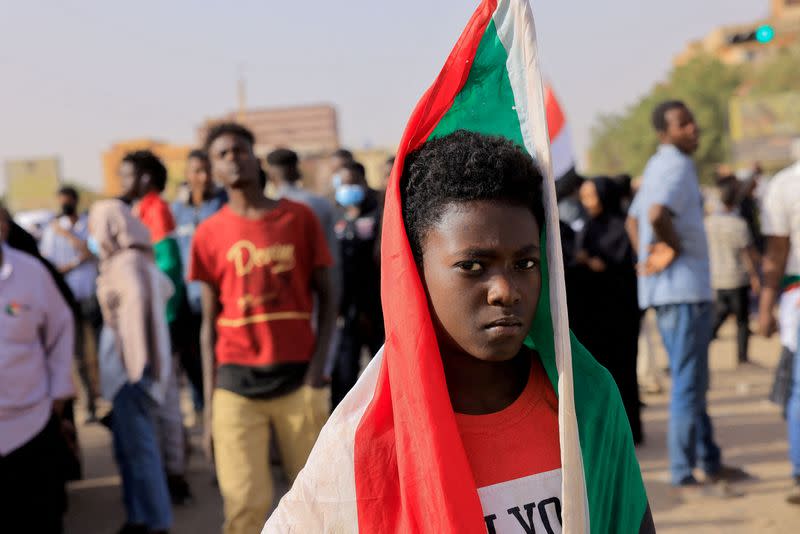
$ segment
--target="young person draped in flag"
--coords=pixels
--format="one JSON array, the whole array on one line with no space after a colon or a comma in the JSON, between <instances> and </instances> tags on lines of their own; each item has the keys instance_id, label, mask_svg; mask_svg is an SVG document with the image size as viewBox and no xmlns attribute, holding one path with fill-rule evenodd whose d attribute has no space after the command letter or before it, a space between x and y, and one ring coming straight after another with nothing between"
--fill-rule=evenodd
<instances>
[{"instance_id":1,"label":"young person draped in flag","mask_svg":"<svg viewBox=\"0 0 800 534\"><path fill-rule=\"evenodd\" d=\"M387 343L331 417L305 467L264 528L266 533L321 532L401 533L654 532L654 528L624 409L612 378L568 332L555 193L532 16L527 2L520 0L485 0L478 8L435 83L423 97L407 125L387 191L382 240L382 291Z\"/></svg>"}]
</instances>

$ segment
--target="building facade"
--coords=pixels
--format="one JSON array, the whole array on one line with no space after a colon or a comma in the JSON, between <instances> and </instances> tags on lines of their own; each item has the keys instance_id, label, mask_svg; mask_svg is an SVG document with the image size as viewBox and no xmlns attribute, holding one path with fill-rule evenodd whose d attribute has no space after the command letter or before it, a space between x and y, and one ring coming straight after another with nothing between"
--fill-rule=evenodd
<instances>
[{"instance_id":1,"label":"building facade","mask_svg":"<svg viewBox=\"0 0 800 534\"><path fill-rule=\"evenodd\" d=\"M696 57L705 54L713 56L725 64L734 65L756 63L784 48L800 42L800 0L771 0L771 12L768 18L744 24L726 26L715 29L702 39L690 42L684 51L677 55L673 62L675 66L684 65ZM768 44L756 41L736 42L736 37L749 34L766 25L772 27L775 33L774 37Z\"/></svg>"}]
</instances>

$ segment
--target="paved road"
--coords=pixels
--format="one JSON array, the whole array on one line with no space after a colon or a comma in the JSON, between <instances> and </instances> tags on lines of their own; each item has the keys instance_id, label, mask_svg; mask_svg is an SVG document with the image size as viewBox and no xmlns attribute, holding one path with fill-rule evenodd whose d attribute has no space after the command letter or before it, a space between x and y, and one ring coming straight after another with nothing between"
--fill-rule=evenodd
<instances>
[{"instance_id":1,"label":"paved road","mask_svg":"<svg viewBox=\"0 0 800 534\"><path fill-rule=\"evenodd\" d=\"M707 498L686 502L672 495L668 485L665 439L668 416L668 394L645 395L644 421L647 442L639 451L642 469L659 533L781 533L800 532L800 507L792 507L783 501L790 487L785 428L778 409L765 400L769 388L778 351L777 341L754 340L751 352L757 365L734 370L734 329L730 324L723 328L721 339L712 346L712 387L710 395L711 412L725 462L744 467L757 477L755 481L737 485L747 496L726 502ZM119 484L110 449L110 435L102 426L80 426L80 432L85 458L85 480L69 487L70 509L67 518L67 534L112 534L121 526L124 517ZM222 504L210 472L196 454L191 461L189 480L196 497L196 503L175 510L174 534L219 533L222 520ZM659 354L661 365L667 364L664 355Z\"/></svg>"}]
</instances>

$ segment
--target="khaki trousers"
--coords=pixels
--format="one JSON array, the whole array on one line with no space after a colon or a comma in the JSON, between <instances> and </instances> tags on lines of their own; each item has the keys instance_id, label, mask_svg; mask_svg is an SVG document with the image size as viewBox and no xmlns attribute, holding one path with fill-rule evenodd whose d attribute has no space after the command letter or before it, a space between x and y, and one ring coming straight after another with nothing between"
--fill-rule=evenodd
<instances>
[{"instance_id":1,"label":"khaki trousers","mask_svg":"<svg viewBox=\"0 0 800 534\"><path fill-rule=\"evenodd\" d=\"M212 402L212 431L218 480L224 503L225 526L223 530L225 534L251 534L260 532L272 505L274 491L269 459L270 433L274 428L276 440L288 478L292 483L306 461L319 433L329 414L329 390L304 386L284 396L267 399L252 399L221 389L214 390Z\"/></svg>"}]
</instances>

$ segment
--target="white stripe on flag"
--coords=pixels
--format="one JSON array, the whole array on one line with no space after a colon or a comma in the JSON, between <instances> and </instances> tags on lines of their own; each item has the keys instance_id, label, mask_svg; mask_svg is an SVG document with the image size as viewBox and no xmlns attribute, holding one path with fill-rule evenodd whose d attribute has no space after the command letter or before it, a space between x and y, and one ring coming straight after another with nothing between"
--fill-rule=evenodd
<instances>
[{"instance_id":1,"label":"white stripe on flag","mask_svg":"<svg viewBox=\"0 0 800 534\"><path fill-rule=\"evenodd\" d=\"M532 12L528 0L499 0L493 17L499 36L508 54L507 67L524 142L527 149L536 159L545 178L544 190L547 231L547 253L550 278L550 296L557 367L559 372L558 390L559 394L559 429L563 475L562 484L562 513L564 534L585 534L590 532L588 504L575 407L571 352L566 304L566 296L557 204L545 108L544 93L536 45L536 34Z\"/></svg>"},{"instance_id":2,"label":"white stripe on flag","mask_svg":"<svg viewBox=\"0 0 800 534\"><path fill-rule=\"evenodd\" d=\"M333 413L322 430L305 466L301 471L289 492L282 498L276 510L266 522L261 534L354 533L358 532L358 513L356 501L354 458L355 434L362 418L374 395L383 356L382 347L362 374L358 381Z\"/></svg>"},{"instance_id":3,"label":"white stripe on flag","mask_svg":"<svg viewBox=\"0 0 800 534\"><path fill-rule=\"evenodd\" d=\"M553 174L555 180L559 180L571 169L575 167L575 163L569 125L566 123L559 134L551 143L550 147L552 160Z\"/></svg>"}]
</instances>

